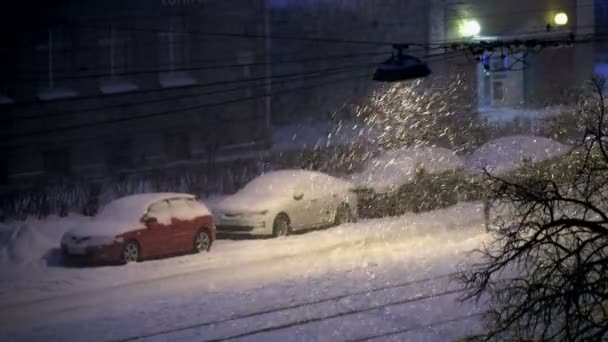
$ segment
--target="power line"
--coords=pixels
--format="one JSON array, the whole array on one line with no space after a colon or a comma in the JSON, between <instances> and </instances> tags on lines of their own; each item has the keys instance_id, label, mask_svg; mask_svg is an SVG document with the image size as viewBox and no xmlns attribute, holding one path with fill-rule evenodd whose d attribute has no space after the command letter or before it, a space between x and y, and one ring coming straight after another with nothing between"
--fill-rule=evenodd
<instances>
[{"instance_id":1,"label":"power line","mask_svg":"<svg viewBox=\"0 0 608 342\"><path fill-rule=\"evenodd\" d=\"M110 108L124 107L126 104L116 104L118 105L105 106L80 110L75 110L71 112L60 112L38 115L35 118L60 116L78 114L82 112L86 112L102 110ZM349 71L350 70L362 68L368 68L376 65L376 63L355 65L336 68L332 68L313 71L309 73L316 74L324 73L341 70ZM63 126L65 127L60 127L32 132L25 132L6 136L7 139L12 139L30 135L46 134L58 130L66 129L70 126ZM290 74L276 75L270 78L298 77L304 75L301 73L292 73ZM451 51L453 52L433 55L428 55L427 58L445 57L450 54L459 53L459 51ZM151 103L163 102L166 100L162 99L160 100L149 100L142 102L135 103L134 105L141 105ZM268 78L262 77L247 80L265 81ZM199 93L195 95L186 95L180 98L199 97ZM225 92L226 90L221 90L214 93L217 93ZM217 82L207 84L217 85ZM80 127L80 125L73 125L76 127ZM188 111L192 109L184 109ZM199 109L195 107L194 109ZM227 90L231 91L235 90Z\"/></svg>"},{"instance_id":2,"label":"power line","mask_svg":"<svg viewBox=\"0 0 608 342\"><path fill-rule=\"evenodd\" d=\"M324 60L357 58L371 56L376 56L385 55L390 52L375 52L371 53L364 53L348 54L335 56L310 58L294 60L266 62L240 63L221 64L186 67L180 67L164 69L158 69L158 68L143 70L137 70L112 73L91 74L74 76L60 77L54 77L54 81L73 80L78 80L94 78L119 77L140 75L161 73L182 72L212 70L258 66L273 66L283 64L290 64L311 62L315 62ZM28 82L40 82L40 79L19 79L17 80ZM42 74L39 76L47 76Z\"/></svg>"},{"instance_id":3,"label":"power line","mask_svg":"<svg viewBox=\"0 0 608 342\"><path fill-rule=\"evenodd\" d=\"M184 112L200 109L224 106L264 98L268 96L275 96L292 93L296 92L339 83L371 78L371 74L367 73L366 74L345 78L294 88L286 89L274 92L270 94L265 94L243 97L230 100L203 104L182 108L152 113L145 114L117 119L100 121L81 125L75 125L60 127L56 129L27 133L20 135L22 137L40 135L73 130L127 122L159 117L174 114L184 114ZM112 135L101 135L101 136L73 139L60 142L63 143L71 143L97 140L106 137L112 137ZM1 147L5 149L23 149L36 144L24 144L12 146L7 145Z\"/></svg>"},{"instance_id":4,"label":"power line","mask_svg":"<svg viewBox=\"0 0 608 342\"><path fill-rule=\"evenodd\" d=\"M173 114L178 114L193 110L228 105L263 98L270 96L275 96L292 93L296 93L301 91L344 82L350 82L363 79L370 79L371 75L367 73L354 77L350 77L293 88L276 91L269 94L263 94L234 99L232 100L204 104L155 113L150 113L137 116L91 123L84 125L74 125L67 127L60 127L55 129L35 132L31 132L20 134L20 137L32 136L53 133L58 131L73 130L81 128L85 128L144 119L163 116ZM74 139L60 142L63 144L67 143L89 141L100 139L106 137L112 137L112 135L106 135L102 136ZM24 144L11 146L9 145L2 146L3 149L19 149L38 144ZM429 56L429 58L440 57L445 59L456 53L460 53L460 51L453 51L453 52ZM14 138L17 136L11 136L7 138Z\"/></svg>"},{"instance_id":5,"label":"power line","mask_svg":"<svg viewBox=\"0 0 608 342\"><path fill-rule=\"evenodd\" d=\"M30 105L44 103L67 102L97 99L101 97L133 96L134 95L145 94L175 90L188 89L198 89L202 88L226 85L245 82L254 82L266 80L269 77L262 76L236 80L226 80L210 82L202 84L197 84L179 87L169 88L157 88L145 90L141 90L125 93L101 95L97 94L89 96L83 96L63 99L49 102L41 101L18 102L11 105L6 105L9 107L13 107ZM291 73L274 75L269 78L280 78L301 76L303 74L299 72L295 73ZM325 69L310 71L318 73L335 70L337 68L328 68ZM374 65L376 64L366 63L368 64L354 65L339 68L342 68L361 66Z\"/></svg>"},{"instance_id":6,"label":"power line","mask_svg":"<svg viewBox=\"0 0 608 342\"><path fill-rule=\"evenodd\" d=\"M43 119L73 115L79 115L85 113L98 111L156 103L161 103L193 98L199 98L205 95L211 95L222 94L255 88L264 87L274 82L266 82L278 79L286 79L300 77L324 77L328 75L356 70L365 68L369 68L376 65L376 63L366 63L368 64L353 65L294 73L275 75L267 78L263 77L237 80L233 81L221 81L202 84L194 86L196 89L207 88L216 86L221 82L219 85L226 85L264 81L264 84L258 84L242 86L225 89L218 89L200 93L183 95L172 97L132 102L122 103L65 111L54 112L0 119L0 122L6 123L31 120L36 119ZM132 94L137 94L141 92L133 92Z\"/></svg>"}]
</instances>

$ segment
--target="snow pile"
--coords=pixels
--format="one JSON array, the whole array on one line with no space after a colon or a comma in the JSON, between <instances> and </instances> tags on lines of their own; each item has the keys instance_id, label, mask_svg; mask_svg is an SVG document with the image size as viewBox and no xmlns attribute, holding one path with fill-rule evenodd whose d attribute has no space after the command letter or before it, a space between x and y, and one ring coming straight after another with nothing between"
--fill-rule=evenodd
<instances>
[{"instance_id":1,"label":"snow pile","mask_svg":"<svg viewBox=\"0 0 608 342\"><path fill-rule=\"evenodd\" d=\"M534 137L518 135L496 139L485 144L471 154L467 161L467 169L478 172L485 168L489 171L498 174L513 170L527 163L535 163L556 157L562 156L570 151L570 147L550 139L541 137Z\"/></svg>"},{"instance_id":2,"label":"snow pile","mask_svg":"<svg viewBox=\"0 0 608 342\"><path fill-rule=\"evenodd\" d=\"M352 175L352 180L358 188L370 188L379 193L393 191L402 185L413 181L417 170L422 168L426 173L438 173L450 170L460 169L464 166L462 159L449 149L434 147L411 147L387 151L380 156L369 161L362 172Z\"/></svg>"},{"instance_id":3,"label":"snow pile","mask_svg":"<svg viewBox=\"0 0 608 342\"><path fill-rule=\"evenodd\" d=\"M23 222L12 222L7 225L0 225L0 263L5 264L33 264L43 262L52 250L60 247L60 239L65 232L75 227L80 226L90 221L90 218L76 214L63 218L56 216L51 216L43 220L29 218Z\"/></svg>"}]
</instances>

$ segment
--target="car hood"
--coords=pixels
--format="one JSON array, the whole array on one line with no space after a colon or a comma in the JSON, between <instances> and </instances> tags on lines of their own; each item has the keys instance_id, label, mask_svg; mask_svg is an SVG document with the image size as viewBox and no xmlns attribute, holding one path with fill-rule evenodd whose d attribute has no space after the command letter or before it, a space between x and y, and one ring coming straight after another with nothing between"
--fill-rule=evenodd
<instances>
[{"instance_id":1,"label":"car hood","mask_svg":"<svg viewBox=\"0 0 608 342\"><path fill-rule=\"evenodd\" d=\"M223 200L217 205L216 209L218 213L257 213L269 210L281 210L290 200L289 196L285 195L262 195L242 194L238 193L228 197Z\"/></svg>"}]
</instances>

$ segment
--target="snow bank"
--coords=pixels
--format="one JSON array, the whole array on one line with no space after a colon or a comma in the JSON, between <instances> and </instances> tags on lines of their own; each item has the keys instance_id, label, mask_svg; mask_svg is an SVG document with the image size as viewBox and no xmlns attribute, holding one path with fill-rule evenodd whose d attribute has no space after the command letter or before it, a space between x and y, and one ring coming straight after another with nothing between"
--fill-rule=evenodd
<instances>
[{"instance_id":1,"label":"snow bank","mask_svg":"<svg viewBox=\"0 0 608 342\"><path fill-rule=\"evenodd\" d=\"M29 218L25 221L21 222L12 222L0 226L0 263L5 264L29 264L42 263L54 248L59 248L60 240L62 236L66 231L90 221L90 218L76 214L72 214L64 218L56 216L51 216L43 220Z\"/></svg>"},{"instance_id":2,"label":"snow bank","mask_svg":"<svg viewBox=\"0 0 608 342\"><path fill-rule=\"evenodd\" d=\"M411 147L388 151L368 162L363 172L352 175L352 180L358 188L371 188L379 193L392 191L404 184L414 180L416 169L422 168L429 173L437 173L462 168L464 164L461 158L452 151L448 149L435 147Z\"/></svg>"},{"instance_id":3,"label":"snow bank","mask_svg":"<svg viewBox=\"0 0 608 342\"><path fill-rule=\"evenodd\" d=\"M496 139L485 144L471 154L466 163L468 170L479 172L485 168L489 171L498 174L513 170L524 165L526 163L534 163L556 157L562 156L570 151L570 147L547 138L539 137L523 136L519 135Z\"/></svg>"}]
</instances>

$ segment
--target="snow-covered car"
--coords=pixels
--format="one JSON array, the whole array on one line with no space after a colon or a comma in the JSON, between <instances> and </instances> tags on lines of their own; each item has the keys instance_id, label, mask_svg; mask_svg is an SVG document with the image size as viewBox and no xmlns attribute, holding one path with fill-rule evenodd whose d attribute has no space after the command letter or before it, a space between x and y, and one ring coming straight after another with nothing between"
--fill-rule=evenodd
<instances>
[{"instance_id":1,"label":"snow-covered car","mask_svg":"<svg viewBox=\"0 0 608 342\"><path fill-rule=\"evenodd\" d=\"M214 210L218 233L283 236L297 230L303 230L335 225L353 221L356 217L357 197L350 183L319 172L300 170L283 170L265 173L253 180L237 193L222 200Z\"/></svg>"},{"instance_id":2,"label":"snow-covered car","mask_svg":"<svg viewBox=\"0 0 608 342\"><path fill-rule=\"evenodd\" d=\"M351 180L357 189L373 190L376 193L388 193L396 190L404 184L412 182L415 178L417 170L423 169L426 173L437 173L462 168L464 164L461 158L452 151L448 149L436 147L406 147L387 151L372 159L366 163L362 172L351 175Z\"/></svg>"},{"instance_id":3,"label":"snow-covered car","mask_svg":"<svg viewBox=\"0 0 608 342\"><path fill-rule=\"evenodd\" d=\"M350 180L354 185L359 196L360 210L364 216L378 216L395 215L399 213L396 209L399 191L404 185L412 183L416 179L417 173L422 170L428 174L442 173L446 171L462 169L464 165L463 160L451 150L445 148L421 146L422 147L407 147L385 151L365 164L363 171L351 175Z\"/></svg>"},{"instance_id":4,"label":"snow-covered car","mask_svg":"<svg viewBox=\"0 0 608 342\"><path fill-rule=\"evenodd\" d=\"M502 174L518 168L527 164L540 162L549 159L565 155L571 150L570 146L562 144L549 138L517 135L513 136L504 137L489 141L474 151L469 157L466 162L466 168L473 172L481 172L485 169L494 174Z\"/></svg>"},{"instance_id":5,"label":"snow-covered car","mask_svg":"<svg viewBox=\"0 0 608 342\"><path fill-rule=\"evenodd\" d=\"M81 226L68 231L61 239L61 248L65 257L79 258L92 262L119 262L126 263L187 252L197 252L208 251L215 238L215 228L212 216L207 207L190 194L172 193L147 193L123 197L111 202L102 208L98 214Z\"/></svg>"}]
</instances>

